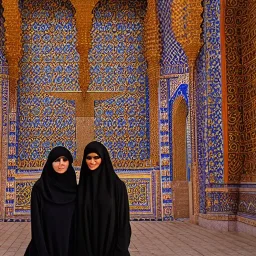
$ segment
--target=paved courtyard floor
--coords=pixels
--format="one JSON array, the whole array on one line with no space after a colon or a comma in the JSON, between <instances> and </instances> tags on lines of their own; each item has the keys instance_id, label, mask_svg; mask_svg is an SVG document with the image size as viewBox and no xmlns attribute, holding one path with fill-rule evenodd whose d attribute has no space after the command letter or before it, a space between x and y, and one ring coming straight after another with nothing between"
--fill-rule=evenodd
<instances>
[{"instance_id":1,"label":"paved courtyard floor","mask_svg":"<svg viewBox=\"0 0 256 256\"><path fill-rule=\"evenodd\" d=\"M131 256L148 256L152 255L159 256L169 256L173 255L180 256L232 256L256 256L256 238L247 234L231 232L220 232L206 229L202 227L185 222L132 222L132 239L130 247ZM0 222L0 256L23 256L25 250L30 240L30 223L12 223Z\"/></svg>"}]
</instances>

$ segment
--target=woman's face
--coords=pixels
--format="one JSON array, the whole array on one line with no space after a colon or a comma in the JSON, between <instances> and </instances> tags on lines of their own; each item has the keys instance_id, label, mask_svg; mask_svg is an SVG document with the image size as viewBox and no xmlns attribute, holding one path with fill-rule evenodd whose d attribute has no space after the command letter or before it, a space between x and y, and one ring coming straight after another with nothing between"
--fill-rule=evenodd
<instances>
[{"instance_id":1,"label":"woman's face","mask_svg":"<svg viewBox=\"0 0 256 256\"><path fill-rule=\"evenodd\" d=\"M66 172L68 168L69 164L69 160L64 156L61 156L55 160L52 164L54 171L61 174Z\"/></svg>"},{"instance_id":2,"label":"woman's face","mask_svg":"<svg viewBox=\"0 0 256 256\"><path fill-rule=\"evenodd\" d=\"M92 171L97 169L100 165L102 161L101 157L96 153L89 153L86 157L86 163L89 169L92 170Z\"/></svg>"}]
</instances>

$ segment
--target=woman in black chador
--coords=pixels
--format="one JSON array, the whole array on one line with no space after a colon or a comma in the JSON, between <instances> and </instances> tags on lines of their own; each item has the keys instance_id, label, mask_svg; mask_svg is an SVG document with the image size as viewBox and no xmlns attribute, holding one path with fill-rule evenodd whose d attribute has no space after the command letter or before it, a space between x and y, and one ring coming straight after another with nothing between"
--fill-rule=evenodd
<instances>
[{"instance_id":1,"label":"woman in black chador","mask_svg":"<svg viewBox=\"0 0 256 256\"><path fill-rule=\"evenodd\" d=\"M130 256L128 249L130 241L131 232L129 216L129 207L127 191L125 185L118 177L114 171L107 149L100 143L95 141L88 144L85 149L81 168L80 179L78 189L78 220L77 243L75 256Z\"/></svg>"},{"instance_id":2,"label":"woman in black chador","mask_svg":"<svg viewBox=\"0 0 256 256\"><path fill-rule=\"evenodd\" d=\"M74 217L76 201L76 194L77 188L75 171L72 166L73 159L71 153L64 147L58 146L51 151L44 167L40 178L33 187L31 197L31 217L32 239L25 253L25 256L66 256L70 255L74 256L73 251L73 243L72 239L74 236Z\"/></svg>"}]
</instances>

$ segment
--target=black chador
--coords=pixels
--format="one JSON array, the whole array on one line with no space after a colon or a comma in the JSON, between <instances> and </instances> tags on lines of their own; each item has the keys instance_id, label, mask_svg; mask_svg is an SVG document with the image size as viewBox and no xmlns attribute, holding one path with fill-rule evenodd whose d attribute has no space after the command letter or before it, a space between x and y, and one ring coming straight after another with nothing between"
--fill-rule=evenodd
<instances>
[{"instance_id":1,"label":"black chador","mask_svg":"<svg viewBox=\"0 0 256 256\"><path fill-rule=\"evenodd\" d=\"M73 159L71 154L65 147L55 147L50 153L40 178L35 184L32 189L31 200L31 217L32 239L25 253L25 256L63 256L74 255L73 252L74 222L74 218L76 199L76 192L77 188L75 171L72 166ZM62 174L56 172L53 168L52 163L61 156L66 157L69 161L69 165L67 171Z\"/></svg>"},{"instance_id":2,"label":"black chador","mask_svg":"<svg viewBox=\"0 0 256 256\"><path fill-rule=\"evenodd\" d=\"M118 177L114 171L107 149L100 143L95 141L88 144L84 151L84 155L81 169L79 186L78 187L78 223L77 242L77 251L74 255L81 256L130 256L128 249L130 242L131 232L129 216L129 209L128 196L125 184ZM102 162L96 170L90 170L86 162L86 156L91 153L95 153L101 158Z\"/></svg>"}]
</instances>

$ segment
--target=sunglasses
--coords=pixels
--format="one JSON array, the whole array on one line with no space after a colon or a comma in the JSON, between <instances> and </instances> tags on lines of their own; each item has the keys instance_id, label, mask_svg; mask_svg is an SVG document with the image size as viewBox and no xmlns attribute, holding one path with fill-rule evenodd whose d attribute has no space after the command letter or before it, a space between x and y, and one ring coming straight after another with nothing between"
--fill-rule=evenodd
<instances>
[{"instance_id":1,"label":"sunglasses","mask_svg":"<svg viewBox=\"0 0 256 256\"><path fill-rule=\"evenodd\" d=\"M61 159L65 162L69 160L64 156L62 156L58 158L53 162L60 162Z\"/></svg>"},{"instance_id":2,"label":"sunglasses","mask_svg":"<svg viewBox=\"0 0 256 256\"><path fill-rule=\"evenodd\" d=\"M92 159L97 160L101 158L100 156L86 156L86 160L91 160Z\"/></svg>"}]
</instances>

